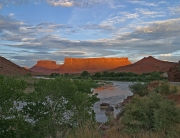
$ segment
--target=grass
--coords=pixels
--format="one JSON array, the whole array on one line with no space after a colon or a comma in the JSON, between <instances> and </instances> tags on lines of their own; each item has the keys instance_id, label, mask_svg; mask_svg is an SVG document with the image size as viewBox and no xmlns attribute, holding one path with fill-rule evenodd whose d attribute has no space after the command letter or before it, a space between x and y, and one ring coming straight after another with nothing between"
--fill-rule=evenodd
<instances>
[{"instance_id":1,"label":"grass","mask_svg":"<svg viewBox=\"0 0 180 138\"><path fill-rule=\"evenodd\" d=\"M101 138L101 132L96 124L92 122L88 121L81 125L79 127L69 131L66 135L66 138Z\"/></svg>"}]
</instances>

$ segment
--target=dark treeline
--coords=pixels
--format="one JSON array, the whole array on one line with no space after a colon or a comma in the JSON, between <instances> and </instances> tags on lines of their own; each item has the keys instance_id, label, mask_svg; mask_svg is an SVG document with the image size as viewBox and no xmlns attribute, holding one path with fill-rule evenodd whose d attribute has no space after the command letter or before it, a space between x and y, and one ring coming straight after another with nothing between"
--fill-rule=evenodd
<instances>
[{"instance_id":1,"label":"dark treeline","mask_svg":"<svg viewBox=\"0 0 180 138\"><path fill-rule=\"evenodd\" d=\"M148 73L138 74L130 72L106 72L108 71L100 72L96 72L96 73L91 75L89 72L85 71L84 71L79 75L74 75L66 73L65 74L53 73L49 76L52 77L54 77L63 76L76 78L78 79L91 78L95 80L108 80L125 81L133 81L131 82L137 81L148 82L156 80L167 80L167 78L163 76L163 73L161 72L156 72Z\"/></svg>"}]
</instances>

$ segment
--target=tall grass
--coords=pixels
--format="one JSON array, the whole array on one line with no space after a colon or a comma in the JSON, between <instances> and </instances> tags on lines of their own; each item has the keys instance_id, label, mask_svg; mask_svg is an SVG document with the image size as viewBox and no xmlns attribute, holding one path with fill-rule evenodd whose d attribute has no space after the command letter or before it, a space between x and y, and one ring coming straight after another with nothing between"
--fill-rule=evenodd
<instances>
[{"instance_id":1,"label":"tall grass","mask_svg":"<svg viewBox=\"0 0 180 138\"><path fill-rule=\"evenodd\" d=\"M93 123L95 122L88 121L86 122L85 123L78 126L78 127L71 130L66 134L66 138L101 138L101 133L97 125L98 124Z\"/></svg>"}]
</instances>

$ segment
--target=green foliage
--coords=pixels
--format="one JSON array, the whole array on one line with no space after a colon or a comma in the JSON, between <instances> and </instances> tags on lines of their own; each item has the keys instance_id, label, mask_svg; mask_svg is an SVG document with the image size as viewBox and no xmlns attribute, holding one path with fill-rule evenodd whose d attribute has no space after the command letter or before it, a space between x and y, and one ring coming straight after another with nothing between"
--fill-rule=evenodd
<instances>
[{"instance_id":1,"label":"green foliage","mask_svg":"<svg viewBox=\"0 0 180 138\"><path fill-rule=\"evenodd\" d=\"M17 103L22 100L23 95L24 97L23 89L24 91L26 87L26 83L24 81L15 79L16 78L4 77L0 75L0 127L0 137L2 138L13 137L13 138L18 136L19 138L24 137L21 135L28 135L29 131L25 132L21 132L23 127L24 131L25 129L30 130L29 123L24 120L18 112L17 108L15 107L15 103Z\"/></svg>"},{"instance_id":2,"label":"green foliage","mask_svg":"<svg viewBox=\"0 0 180 138\"><path fill-rule=\"evenodd\" d=\"M50 77L56 78L54 77L59 77L61 75L58 73L52 73L51 72Z\"/></svg>"},{"instance_id":3,"label":"green foliage","mask_svg":"<svg viewBox=\"0 0 180 138\"><path fill-rule=\"evenodd\" d=\"M69 127L77 127L81 123L86 122L86 120L95 120L95 114L92 108L95 102L99 100L96 95L93 95L90 89L92 88L93 84L93 80L73 80L68 78L62 77L58 77L55 79L42 79L35 81L34 86L35 91L28 94L23 93L26 87L26 83L20 80L12 78L5 78L2 76L0 76L0 92L1 96L0 114L1 119L0 122L0 137L3 138L11 137L16 138L22 138L26 137L31 138L38 138L51 137L55 138L57 135L63 136ZM24 103L23 109L18 108L19 103Z\"/></svg>"},{"instance_id":4,"label":"green foliage","mask_svg":"<svg viewBox=\"0 0 180 138\"><path fill-rule=\"evenodd\" d=\"M124 126L123 131L127 133L137 133L145 131L147 131L164 132L167 136L168 137L175 137L179 136L179 130L177 130L177 124L180 123L180 111L179 109L175 107L175 103L173 101L165 99L159 94L155 93L151 93L149 96L141 97L134 97L130 103L125 106L123 113L122 122Z\"/></svg>"},{"instance_id":5,"label":"green foliage","mask_svg":"<svg viewBox=\"0 0 180 138\"><path fill-rule=\"evenodd\" d=\"M90 75L90 73L86 71L83 71L80 76L85 77L91 76Z\"/></svg>"},{"instance_id":6,"label":"green foliage","mask_svg":"<svg viewBox=\"0 0 180 138\"><path fill-rule=\"evenodd\" d=\"M160 86L156 87L154 91L163 95L169 95L175 93L177 93L178 90L176 86L174 86L171 90L170 86L167 82L163 82Z\"/></svg>"},{"instance_id":7,"label":"green foliage","mask_svg":"<svg viewBox=\"0 0 180 138\"><path fill-rule=\"evenodd\" d=\"M148 92L147 88L147 84L146 83L136 82L134 83L132 83L129 87L131 91L133 94L137 94L141 96L143 96L147 94Z\"/></svg>"},{"instance_id":8,"label":"green foliage","mask_svg":"<svg viewBox=\"0 0 180 138\"><path fill-rule=\"evenodd\" d=\"M98 78L102 76L103 75L99 72L97 72L93 75Z\"/></svg>"},{"instance_id":9,"label":"green foliage","mask_svg":"<svg viewBox=\"0 0 180 138\"><path fill-rule=\"evenodd\" d=\"M110 80L125 81L129 81L134 82L138 81L145 82L149 82L155 80L164 80L168 78L162 77L161 73L162 74L161 72L155 72L149 73L137 74L130 72L110 72L104 71L102 74L98 72L96 73L94 74L96 75L91 76L95 79Z\"/></svg>"},{"instance_id":10,"label":"green foliage","mask_svg":"<svg viewBox=\"0 0 180 138\"><path fill-rule=\"evenodd\" d=\"M31 73L27 73L23 76L27 77L31 77L33 75Z\"/></svg>"},{"instance_id":11,"label":"green foliage","mask_svg":"<svg viewBox=\"0 0 180 138\"><path fill-rule=\"evenodd\" d=\"M152 78L158 78L156 79L161 78L161 74L157 72L154 72L150 74Z\"/></svg>"},{"instance_id":12,"label":"green foliage","mask_svg":"<svg viewBox=\"0 0 180 138\"><path fill-rule=\"evenodd\" d=\"M104 77L109 77L110 76L109 72L105 71L102 73L103 78Z\"/></svg>"}]
</instances>

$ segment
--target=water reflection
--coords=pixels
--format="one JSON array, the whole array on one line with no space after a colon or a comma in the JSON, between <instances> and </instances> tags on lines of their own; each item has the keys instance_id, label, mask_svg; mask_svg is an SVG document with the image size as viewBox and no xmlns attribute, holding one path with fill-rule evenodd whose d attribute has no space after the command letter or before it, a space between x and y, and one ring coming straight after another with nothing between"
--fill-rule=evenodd
<instances>
[{"instance_id":1,"label":"water reflection","mask_svg":"<svg viewBox=\"0 0 180 138\"><path fill-rule=\"evenodd\" d=\"M95 103L94 106L94 110L96 114L96 120L99 122L106 122L108 118L105 114L105 110L100 109L100 104L103 103L108 103L111 105L109 106L115 107L118 103L122 102L123 100L127 98L127 96L131 96L132 94L132 93L129 89L129 85L133 83L129 82L126 82L112 81L111 80L112 84L107 84L104 86L97 88L93 90L94 93L98 93L98 98L100 98L100 101ZM120 109L116 109L114 108L114 116L116 116L120 111Z\"/></svg>"}]
</instances>

